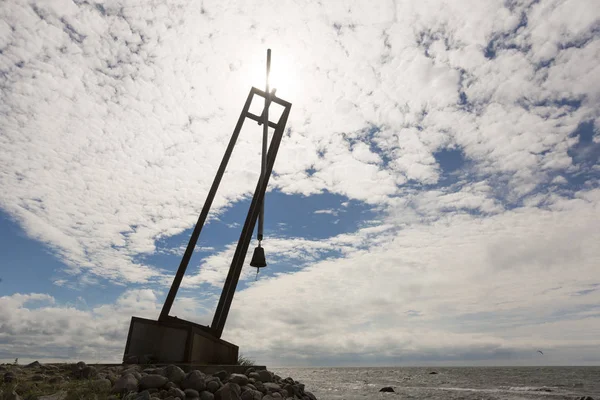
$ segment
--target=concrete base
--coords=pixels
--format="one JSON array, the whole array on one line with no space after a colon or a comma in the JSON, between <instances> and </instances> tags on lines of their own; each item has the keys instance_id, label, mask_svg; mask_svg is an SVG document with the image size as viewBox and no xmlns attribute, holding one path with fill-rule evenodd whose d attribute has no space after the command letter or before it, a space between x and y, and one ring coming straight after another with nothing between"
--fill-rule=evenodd
<instances>
[{"instance_id":1,"label":"concrete base","mask_svg":"<svg viewBox=\"0 0 600 400\"><path fill-rule=\"evenodd\" d=\"M129 333L125 349L124 361L131 356L137 356L139 363L145 363L144 359L151 355L153 364L179 364L218 365L237 365L239 347L218 338L211 334L209 328L187 321L171 317L166 321L156 321L136 317L132 317Z\"/></svg>"}]
</instances>

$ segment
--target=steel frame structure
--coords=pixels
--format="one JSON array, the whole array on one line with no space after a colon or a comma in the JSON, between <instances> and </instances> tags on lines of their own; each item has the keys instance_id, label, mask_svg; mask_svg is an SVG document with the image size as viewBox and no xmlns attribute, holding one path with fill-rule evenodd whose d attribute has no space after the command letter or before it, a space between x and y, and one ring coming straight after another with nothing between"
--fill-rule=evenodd
<instances>
[{"instance_id":1,"label":"steel frame structure","mask_svg":"<svg viewBox=\"0 0 600 400\"><path fill-rule=\"evenodd\" d=\"M241 272L254 229L262 207L266 190L276 157L285 129L291 108L291 103L277 97L274 91L268 93L268 85L266 92L252 86L211 187L180 264L158 319L159 322L183 322L183 320L168 316L207 217L243 125L247 118L274 129L273 136L269 147L263 172L259 178L249 209L229 270L211 326L207 327L195 324L217 338L221 337ZM261 117L249 112L250 106L255 95L265 98L265 106ZM268 110L272 102L283 107L283 111L277 123L268 120Z\"/></svg>"}]
</instances>

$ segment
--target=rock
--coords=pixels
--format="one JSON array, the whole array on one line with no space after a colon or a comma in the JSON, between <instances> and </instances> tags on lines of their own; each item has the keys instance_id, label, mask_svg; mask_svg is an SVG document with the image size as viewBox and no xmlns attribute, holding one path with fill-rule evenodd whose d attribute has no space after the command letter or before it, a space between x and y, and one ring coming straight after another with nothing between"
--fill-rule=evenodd
<instances>
[{"instance_id":1,"label":"rock","mask_svg":"<svg viewBox=\"0 0 600 400\"><path fill-rule=\"evenodd\" d=\"M263 396L263 395L260 391L254 390L251 389L246 391L241 394L241 400L261 400Z\"/></svg>"},{"instance_id":2,"label":"rock","mask_svg":"<svg viewBox=\"0 0 600 400\"><path fill-rule=\"evenodd\" d=\"M266 370L261 370L257 372L258 376L259 377L254 379L257 379L264 383L271 382L273 378L272 373Z\"/></svg>"},{"instance_id":3,"label":"rock","mask_svg":"<svg viewBox=\"0 0 600 400\"><path fill-rule=\"evenodd\" d=\"M109 395L111 396L108 396L106 400L120 400L118 396L114 395Z\"/></svg>"},{"instance_id":4,"label":"rock","mask_svg":"<svg viewBox=\"0 0 600 400\"><path fill-rule=\"evenodd\" d=\"M439 373L438 372L434 371L429 372L430 375L434 375Z\"/></svg>"},{"instance_id":5,"label":"rock","mask_svg":"<svg viewBox=\"0 0 600 400\"><path fill-rule=\"evenodd\" d=\"M184 391L178 388L172 388L168 390L168 395L172 397L181 399L185 399L185 395L186 396Z\"/></svg>"},{"instance_id":6,"label":"rock","mask_svg":"<svg viewBox=\"0 0 600 400\"><path fill-rule=\"evenodd\" d=\"M276 383L277 382L281 380L283 378L279 377L281 376L275 375L274 374L273 379Z\"/></svg>"},{"instance_id":7,"label":"rock","mask_svg":"<svg viewBox=\"0 0 600 400\"><path fill-rule=\"evenodd\" d=\"M155 388L157 389L162 387L169 381L167 377L157 374L152 374L144 376L140 379L139 384L140 389L144 390L145 389Z\"/></svg>"},{"instance_id":8,"label":"rock","mask_svg":"<svg viewBox=\"0 0 600 400\"><path fill-rule=\"evenodd\" d=\"M208 384L206 384L208 392L215 393L221 386L220 381L216 378L218 380L212 380L206 383Z\"/></svg>"},{"instance_id":9,"label":"rock","mask_svg":"<svg viewBox=\"0 0 600 400\"><path fill-rule=\"evenodd\" d=\"M150 393L146 390L139 393L132 393L129 395L125 397L125 399L130 400L150 400L151 398Z\"/></svg>"},{"instance_id":10,"label":"rock","mask_svg":"<svg viewBox=\"0 0 600 400\"><path fill-rule=\"evenodd\" d=\"M263 396L262 400L275 400L275 399L272 395L268 394L268 395Z\"/></svg>"},{"instance_id":11,"label":"rock","mask_svg":"<svg viewBox=\"0 0 600 400\"><path fill-rule=\"evenodd\" d=\"M126 374L118 379L115 383L111 391L111 393L119 394L123 394L129 392L137 391L138 384L138 380L131 374Z\"/></svg>"},{"instance_id":12,"label":"rock","mask_svg":"<svg viewBox=\"0 0 600 400\"><path fill-rule=\"evenodd\" d=\"M29 368L40 367L41 365L37 360L31 363L26 365L25 368Z\"/></svg>"},{"instance_id":13,"label":"rock","mask_svg":"<svg viewBox=\"0 0 600 400\"><path fill-rule=\"evenodd\" d=\"M283 396L279 393L277 392L275 392L270 395L275 399L283 399Z\"/></svg>"},{"instance_id":14,"label":"rock","mask_svg":"<svg viewBox=\"0 0 600 400\"><path fill-rule=\"evenodd\" d=\"M187 389L184 391L185 397L185 399L192 398L197 398L200 396L199 392L193 389Z\"/></svg>"},{"instance_id":15,"label":"rock","mask_svg":"<svg viewBox=\"0 0 600 400\"><path fill-rule=\"evenodd\" d=\"M309 397L310 400L317 400L315 396L310 392L306 391L305 394L305 396Z\"/></svg>"},{"instance_id":16,"label":"rock","mask_svg":"<svg viewBox=\"0 0 600 400\"><path fill-rule=\"evenodd\" d=\"M213 374L213 376L219 378L221 382L223 382L228 378L229 374L227 371L223 370L222 370Z\"/></svg>"},{"instance_id":17,"label":"rock","mask_svg":"<svg viewBox=\"0 0 600 400\"><path fill-rule=\"evenodd\" d=\"M99 389L102 390L109 390L112 388L112 384L110 380L109 379L101 378L103 379L98 379L94 381L94 386Z\"/></svg>"},{"instance_id":18,"label":"rock","mask_svg":"<svg viewBox=\"0 0 600 400\"><path fill-rule=\"evenodd\" d=\"M199 392L206 390L206 379L205 375L201 372L197 370L194 370L189 373L185 377L181 384L181 388L185 390L186 389L193 389Z\"/></svg>"},{"instance_id":19,"label":"rock","mask_svg":"<svg viewBox=\"0 0 600 400\"><path fill-rule=\"evenodd\" d=\"M257 390L256 386L252 385L254 384L249 383L245 386L253 390Z\"/></svg>"},{"instance_id":20,"label":"rock","mask_svg":"<svg viewBox=\"0 0 600 400\"><path fill-rule=\"evenodd\" d=\"M240 386L243 386L250 382L248 382L248 378L246 375L242 374L231 374L229 378L229 382L234 383Z\"/></svg>"},{"instance_id":21,"label":"rock","mask_svg":"<svg viewBox=\"0 0 600 400\"><path fill-rule=\"evenodd\" d=\"M46 376L42 374L35 374L29 379L32 381L37 382L46 380Z\"/></svg>"},{"instance_id":22,"label":"rock","mask_svg":"<svg viewBox=\"0 0 600 400\"><path fill-rule=\"evenodd\" d=\"M214 400L214 396L213 393L206 391L204 391L200 393L200 400Z\"/></svg>"},{"instance_id":23,"label":"rock","mask_svg":"<svg viewBox=\"0 0 600 400\"><path fill-rule=\"evenodd\" d=\"M255 372L255 369L252 367L251 367L247 369L246 370L244 373L247 377L250 377L249 374Z\"/></svg>"},{"instance_id":24,"label":"rock","mask_svg":"<svg viewBox=\"0 0 600 400\"><path fill-rule=\"evenodd\" d=\"M167 384L165 384L164 388L168 390L173 389L171 388L175 388L179 389L178 385L173 382L167 382Z\"/></svg>"},{"instance_id":25,"label":"rock","mask_svg":"<svg viewBox=\"0 0 600 400\"><path fill-rule=\"evenodd\" d=\"M281 390L281 386L278 384L270 382L266 382L268 383L264 383L264 387L270 392L271 391L277 391Z\"/></svg>"},{"instance_id":26,"label":"rock","mask_svg":"<svg viewBox=\"0 0 600 400\"><path fill-rule=\"evenodd\" d=\"M168 381L180 384L184 380L186 375L184 371L179 367L175 365L169 365L156 372L166 377Z\"/></svg>"},{"instance_id":27,"label":"rock","mask_svg":"<svg viewBox=\"0 0 600 400\"><path fill-rule=\"evenodd\" d=\"M395 392L393 388L391 387L384 387L378 392Z\"/></svg>"},{"instance_id":28,"label":"rock","mask_svg":"<svg viewBox=\"0 0 600 400\"><path fill-rule=\"evenodd\" d=\"M151 374L156 374L158 373L155 368L147 368L143 370L142 373Z\"/></svg>"},{"instance_id":29,"label":"rock","mask_svg":"<svg viewBox=\"0 0 600 400\"><path fill-rule=\"evenodd\" d=\"M258 391L259 391L264 394L267 394L267 390L263 383L259 380L260 381L256 381L254 384Z\"/></svg>"},{"instance_id":30,"label":"rock","mask_svg":"<svg viewBox=\"0 0 600 400\"><path fill-rule=\"evenodd\" d=\"M257 372L253 372L248 375L249 379L260 380L260 376Z\"/></svg>"},{"instance_id":31,"label":"rock","mask_svg":"<svg viewBox=\"0 0 600 400\"><path fill-rule=\"evenodd\" d=\"M16 380L16 375L12 372L6 372L4 375L4 382L6 383L10 383Z\"/></svg>"},{"instance_id":32,"label":"rock","mask_svg":"<svg viewBox=\"0 0 600 400\"><path fill-rule=\"evenodd\" d=\"M122 376L129 373L139 373L139 370L137 366L132 366L127 368L126 368L120 371L120 375Z\"/></svg>"},{"instance_id":33,"label":"rock","mask_svg":"<svg viewBox=\"0 0 600 400\"><path fill-rule=\"evenodd\" d=\"M294 395L294 389L292 384L286 383L283 387L283 389L287 392L287 396L289 397L293 397Z\"/></svg>"},{"instance_id":34,"label":"rock","mask_svg":"<svg viewBox=\"0 0 600 400\"><path fill-rule=\"evenodd\" d=\"M232 383L225 383L215 394L215 398L218 400L241 400L241 390L239 385Z\"/></svg>"},{"instance_id":35,"label":"rock","mask_svg":"<svg viewBox=\"0 0 600 400\"><path fill-rule=\"evenodd\" d=\"M578 400L595 400L590 396L583 396Z\"/></svg>"}]
</instances>

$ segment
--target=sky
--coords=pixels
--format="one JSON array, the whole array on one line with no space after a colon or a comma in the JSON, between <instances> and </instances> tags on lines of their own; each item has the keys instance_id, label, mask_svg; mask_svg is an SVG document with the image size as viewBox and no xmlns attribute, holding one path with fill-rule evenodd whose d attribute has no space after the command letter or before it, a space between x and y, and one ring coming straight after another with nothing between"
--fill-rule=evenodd
<instances>
[{"instance_id":1,"label":"sky","mask_svg":"<svg viewBox=\"0 0 600 400\"><path fill-rule=\"evenodd\" d=\"M250 87L263 88L266 50L272 48L272 83L279 97L293 104L266 196L264 247L269 265L258 274L247 263L257 242L253 239L222 337L248 357L267 366L494 365L600 365L600 2L596 0L478 0L278 1L38 0L11 0L0 3L0 362L54 361L121 362L131 317L157 318ZM211 322L260 170L261 127L247 119L170 315L207 325ZM250 109L261 113L259 100Z\"/></svg>"}]
</instances>

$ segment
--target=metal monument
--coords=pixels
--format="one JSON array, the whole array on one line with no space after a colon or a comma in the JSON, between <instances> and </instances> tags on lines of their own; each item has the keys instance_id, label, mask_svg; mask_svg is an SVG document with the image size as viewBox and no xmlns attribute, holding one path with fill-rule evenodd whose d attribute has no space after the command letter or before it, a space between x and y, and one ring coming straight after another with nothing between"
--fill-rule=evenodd
<instances>
[{"instance_id":1,"label":"metal monument","mask_svg":"<svg viewBox=\"0 0 600 400\"><path fill-rule=\"evenodd\" d=\"M264 91L253 87L251 88L205 202L162 309L157 321L135 317L132 317L123 360L130 363L140 362L188 364L212 364L233 365L237 363L238 355L238 346L220 339L222 334L256 223L258 218L258 246L255 250L250 265L258 270L266 266L264 250L262 246L264 218L264 197L292 104L275 96L276 89L270 90L269 81L271 54L270 48L267 52L266 75L266 86ZM212 323L209 327L169 316L169 313L201 232L241 130L247 117L263 127L261 173L249 208ZM261 115L252 114L249 110L255 95L264 98L264 107ZM279 119L276 123L269 120L269 108L273 102L284 108ZM270 143L267 149L269 127L275 129Z\"/></svg>"}]
</instances>

